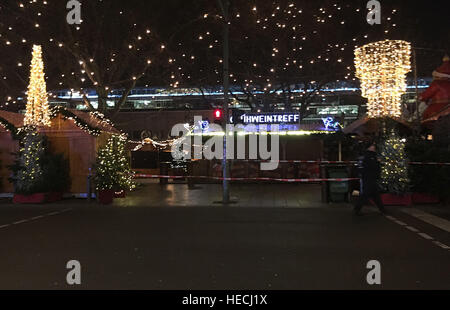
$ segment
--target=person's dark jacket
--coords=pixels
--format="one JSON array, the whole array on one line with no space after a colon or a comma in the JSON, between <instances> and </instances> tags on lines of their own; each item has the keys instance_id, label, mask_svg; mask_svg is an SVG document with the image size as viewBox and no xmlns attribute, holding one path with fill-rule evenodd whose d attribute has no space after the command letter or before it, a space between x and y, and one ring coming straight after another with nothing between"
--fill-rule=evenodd
<instances>
[{"instance_id":1,"label":"person's dark jacket","mask_svg":"<svg viewBox=\"0 0 450 310\"><path fill-rule=\"evenodd\" d=\"M363 157L360 161L360 169L363 186L364 189L376 189L377 187L378 181L380 178L381 173L381 169L379 161L377 160L377 156L376 152L366 151Z\"/></svg>"}]
</instances>

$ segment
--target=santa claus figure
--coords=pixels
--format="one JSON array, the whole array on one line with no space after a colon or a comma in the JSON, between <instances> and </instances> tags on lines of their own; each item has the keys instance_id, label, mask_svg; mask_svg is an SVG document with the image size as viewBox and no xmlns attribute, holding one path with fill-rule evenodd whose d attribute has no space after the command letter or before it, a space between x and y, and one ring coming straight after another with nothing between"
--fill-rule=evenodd
<instances>
[{"instance_id":1,"label":"santa claus figure","mask_svg":"<svg viewBox=\"0 0 450 310\"><path fill-rule=\"evenodd\" d=\"M423 120L426 120L432 117L446 109L450 103L450 58L447 54L443 59L444 63L440 67L433 72L433 81L430 86L425 92L421 94L420 99L426 103L427 107L423 114Z\"/></svg>"}]
</instances>

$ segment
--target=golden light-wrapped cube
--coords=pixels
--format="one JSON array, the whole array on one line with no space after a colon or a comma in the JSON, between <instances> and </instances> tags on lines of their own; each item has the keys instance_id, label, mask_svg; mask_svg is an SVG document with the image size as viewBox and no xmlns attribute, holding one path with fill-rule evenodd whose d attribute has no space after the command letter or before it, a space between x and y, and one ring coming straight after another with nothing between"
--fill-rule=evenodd
<instances>
[{"instance_id":1,"label":"golden light-wrapped cube","mask_svg":"<svg viewBox=\"0 0 450 310\"><path fill-rule=\"evenodd\" d=\"M361 85L362 96L368 99L368 115L370 118L383 117L400 117L402 112L401 101L401 97L406 91L406 76L411 70L411 43L399 40L386 40L368 44L355 50L355 56L356 76L360 79Z\"/></svg>"}]
</instances>

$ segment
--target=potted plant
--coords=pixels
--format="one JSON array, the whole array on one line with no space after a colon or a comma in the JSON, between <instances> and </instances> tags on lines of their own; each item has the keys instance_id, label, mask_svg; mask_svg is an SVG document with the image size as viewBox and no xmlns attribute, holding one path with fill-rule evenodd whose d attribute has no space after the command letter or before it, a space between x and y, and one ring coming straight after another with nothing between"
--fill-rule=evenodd
<instances>
[{"instance_id":1,"label":"potted plant","mask_svg":"<svg viewBox=\"0 0 450 310\"><path fill-rule=\"evenodd\" d=\"M105 146L98 151L95 167L96 173L94 178L98 195L99 202L103 204L110 204L116 196L121 197L125 197L125 191L134 189L135 185L132 180L133 174L130 169L128 160L125 151L125 145L126 137L118 135L112 135Z\"/></svg>"},{"instance_id":2,"label":"potted plant","mask_svg":"<svg viewBox=\"0 0 450 310\"><path fill-rule=\"evenodd\" d=\"M383 142L381 148L381 186L383 193L380 195L384 205L401 205L408 206L412 204L412 200L410 192L408 169L408 161L406 157L405 146L405 140L399 137L395 130L391 130L390 132Z\"/></svg>"},{"instance_id":3,"label":"potted plant","mask_svg":"<svg viewBox=\"0 0 450 310\"><path fill-rule=\"evenodd\" d=\"M14 165L10 167L13 173L11 180L14 184L15 192L13 199L14 203L41 203L45 202L45 182L43 178L42 160L45 150L44 143L44 137L31 128L26 128L25 133L20 142L20 149L16 156L16 160Z\"/></svg>"},{"instance_id":4,"label":"potted plant","mask_svg":"<svg viewBox=\"0 0 450 310\"><path fill-rule=\"evenodd\" d=\"M46 182L46 187L47 197L46 202L54 202L59 201L63 199L63 195L70 187L70 172L69 163L67 159L61 154L54 154L46 153L43 158L42 162L43 178L45 180L51 180L51 182Z\"/></svg>"},{"instance_id":5,"label":"potted plant","mask_svg":"<svg viewBox=\"0 0 450 310\"><path fill-rule=\"evenodd\" d=\"M96 184L96 188L98 200L102 204L111 204L113 201L115 191L114 189L116 182L116 169L113 164L112 160L112 154L104 149L99 150L95 167L96 175L95 173L94 179Z\"/></svg>"},{"instance_id":6,"label":"potted plant","mask_svg":"<svg viewBox=\"0 0 450 310\"><path fill-rule=\"evenodd\" d=\"M15 192L13 200L14 203L29 203L38 204L46 202L54 202L62 199L63 194L68 188L70 184L69 168L67 160L61 155L53 155L48 152L47 141L44 136L38 133L31 127L25 129L24 134L20 142L20 147L19 151L16 155L16 160L13 166L10 166L12 173L10 180L14 184Z\"/></svg>"},{"instance_id":7,"label":"potted plant","mask_svg":"<svg viewBox=\"0 0 450 310\"><path fill-rule=\"evenodd\" d=\"M135 189L136 185L133 180L135 174L131 171L130 166L129 159L126 153L125 148L126 136L112 136L114 149L115 161L117 163L118 183L116 186L115 197L118 198L126 198L126 192Z\"/></svg>"}]
</instances>

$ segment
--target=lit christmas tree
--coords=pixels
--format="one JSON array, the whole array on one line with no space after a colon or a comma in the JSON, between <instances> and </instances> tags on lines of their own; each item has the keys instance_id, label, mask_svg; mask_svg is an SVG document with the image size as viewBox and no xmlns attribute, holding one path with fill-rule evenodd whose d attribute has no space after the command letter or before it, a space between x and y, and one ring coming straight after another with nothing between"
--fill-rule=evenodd
<instances>
[{"instance_id":1,"label":"lit christmas tree","mask_svg":"<svg viewBox=\"0 0 450 310\"><path fill-rule=\"evenodd\" d=\"M381 185L383 190L389 193L398 194L403 194L409 191L408 162L405 152L405 141L403 140L392 130L382 145L381 155L382 159L381 172Z\"/></svg>"},{"instance_id":2,"label":"lit christmas tree","mask_svg":"<svg viewBox=\"0 0 450 310\"><path fill-rule=\"evenodd\" d=\"M133 180L133 173L130 168L125 151L125 146L126 138L122 136L113 135L108 141L105 147L99 150L97 157L96 170L96 186L97 190L133 190L136 186Z\"/></svg>"},{"instance_id":3,"label":"lit christmas tree","mask_svg":"<svg viewBox=\"0 0 450 310\"><path fill-rule=\"evenodd\" d=\"M30 72L30 82L28 87L26 112L24 122L25 125L42 126L50 126L50 120L48 100L44 70L44 66L42 58L42 51L41 46L35 45L33 47L31 67Z\"/></svg>"},{"instance_id":4,"label":"lit christmas tree","mask_svg":"<svg viewBox=\"0 0 450 310\"><path fill-rule=\"evenodd\" d=\"M22 140L18 158L16 164L16 170L14 174L14 181L17 193L30 194L41 191L44 185L42 164L41 161L45 151L43 136L32 130L27 130Z\"/></svg>"}]
</instances>

